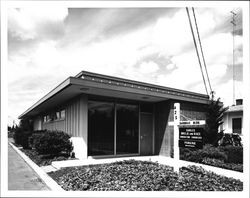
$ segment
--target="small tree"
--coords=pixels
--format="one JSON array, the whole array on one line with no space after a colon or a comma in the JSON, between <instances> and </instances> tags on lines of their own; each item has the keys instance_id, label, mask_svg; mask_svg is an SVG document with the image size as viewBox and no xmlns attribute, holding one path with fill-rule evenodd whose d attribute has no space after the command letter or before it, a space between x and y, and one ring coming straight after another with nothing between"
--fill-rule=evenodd
<instances>
[{"instance_id":1,"label":"small tree","mask_svg":"<svg viewBox=\"0 0 250 198\"><path fill-rule=\"evenodd\" d=\"M220 102L220 98L219 98L216 100L214 100L214 96L213 95L209 102L207 109L206 116L206 129L205 138L204 142L207 143L215 145L213 146L218 146L218 141L223 135L223 130L221 131L219 131L219 126L223 124L223 115L227 108L224 108L222 102Z\"/></svg>"},{"instance_id":2,"label":"small tree","mask_svg":"<svg viewBox=\"0 0 250 198\"><path fill-rule=\"evenodd\" d=\"M14 130L14 134L13 136L15 143L21 145L24 149L28 149L29 147L28 139L31 135L33 130L33 125L31 120L27 119L22 119L20 122L18 127Z\"/></svg>"}]
</instances>

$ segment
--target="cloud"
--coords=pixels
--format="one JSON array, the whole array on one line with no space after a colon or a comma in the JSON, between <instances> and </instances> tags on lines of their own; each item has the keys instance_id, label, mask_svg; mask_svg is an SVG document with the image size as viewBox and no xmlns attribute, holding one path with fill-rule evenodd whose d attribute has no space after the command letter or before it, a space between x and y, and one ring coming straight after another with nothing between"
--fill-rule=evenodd
<instances>
[{"instance_id":1,"label":"cloud","mask_svg":"<svg viewBox=\"0 0 250 198\"><path fill-rule=\"evenodd\" d=\"M43 95L69 76L73 76L83 70L121 77L181 89L205 93L204 87L185 8L177 8L113 9L84 8L74 9L57 9L47 10L30 8L32 9L10 9L8 20L8 39L9 51L8 64L9 106L15 115L21 113ZM195 8L198 23L209 75L213 86L218 95L225 98L230 95L220 88L220 84L226 88L226 83L230 83L232 67L232 34L229 26L218 27L227 20L227 9L221 13L213 8ZM237 69L242 68L242 36L238 34L235 38L235 49Z\"/></svg>"},{"instance_id":2,"label":"cloud","mask_svg":"<svg viewBox=\"0 0 250 198\"><path fill-rule=\"evenodd\" d=\"M174 16L170 18L168 17L163 17L159 18L156 24L153 29L152 36L152 41L153 45L156 45L161 50L163 54L168 55L179 53L188 45L190 45L191 41L191 36L186 14L184 9L177 11ZM185 32L185 34L182 33Z\"/></svg>"},{"instance_id":3,"label":"cloud","mask_svg":"<svg viewBox=\"0 0 250 198\"><path fill-rule=\"evenodd\" d=\"M82 44L91 43L96 41L101 42L106 39L108 39L119 36L123 36L125 34L129 34L133 32L144 28L156 22L160 16L170 16L178 10L178 8L158 8L154 9L150 8L93 8L88 9L74 8L69 8L69 14L65 21L65 25L67 34L64 39L62 45L74 45L76 41L73 39L76 37L80 38L77 42Z\"/></svg>"},{"instance_id":4,"label":"cloud","mask_svg":"<svg viewBox=\"0 0 250 198\"><path fill-rule=\"evenodd\" d=\"M149 62L144 62L141 64L140 64L139 68L139 72L144 73L152 73L157 71L158 69L159 71L159 66L155 63L151 61Z\"/></svg>"},{"instance_id":5,"label":"cloud","mask_svg":"<svg viewBox=\"0 0 250 198\"><path fill-rule=\"evenodd\" d=\"M171 70L175 68L175 64L171 63L172 64L168 64L166 67L167 70Z\"/></svg>"},{"instance_id":6,"label":"cloud","mask_svg":"<svg viewBox=\"0 0 250 198\"><path fill-rule=\"evenodd\" d=\"M224 83L220 84L216 86L216 96L221 98L221 100L224 104L225 106L229 106L233 104L233 81L232 79ZM235 81L235 99L242 99L243 97L243 82L241 81Z\"/></svg>"},{"instance_id":7,"label":"cloud","mask_svg":"<svg viewBox=\"0 0 250 198\"><path fill-rule=\"evenodd\" d=\"M54 34L58 34L57 26L59 27L61 26L64 19L67 16L68 12L66 8L60 8L40 7L39 9L32 7L28 7L30 8L24 8L18 9L10 8L8 11L8 27L10 32L15 36L23 40L34 39L41 36L40 33L45 33L49 34L55 32Z\"/></svg>"},{"instance_id":8,"label":"cloud","mask_svg":"<svg viewBox=\"0 0 250 198\"><path fill-rule=\"evenodd\" d=\"M174 55L171 59L172 64L175 65L175 69L170 73L168 73L160 74L157 79L157 83L162 84L160 85L181 89L189 89L187 88L191 85L190 84L201 82L202 84L202 79L200 70L195 52L191 51L179 55L175 56ZM192 91L192 89L189 90Z\"/></svg>"}]
</instances>

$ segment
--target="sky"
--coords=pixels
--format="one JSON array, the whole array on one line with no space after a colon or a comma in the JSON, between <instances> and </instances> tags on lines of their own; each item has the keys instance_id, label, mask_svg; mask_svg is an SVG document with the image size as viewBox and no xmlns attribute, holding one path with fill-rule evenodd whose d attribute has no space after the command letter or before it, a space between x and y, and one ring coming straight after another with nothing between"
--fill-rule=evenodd
<instances>
[{"instance_id":1,"label":"sky","mask_svg":"<svg viewBox=\"0 0 250 198\"><path fill-rule=\"evenodd\" d=\"M49 6L45 8L41 7L13 8L8 8L8 123L17 122L17 117L60 83L70 76L74 76L83 70L166 86L205 94L205 90L185 7L166 8L57 8ZM195 8L195 12L208 72L212 88L215 92L215 98L220 97L225 106L232 105L233 101L233 50L232 17L231 10L237 14L235 18L236 25L235 30L235 63L234 67L235 73L235 98L242 98L243 73L242 52L243 47L242 24L242 11L240 7L223 7Z\"/></svg>"}]
</instances>

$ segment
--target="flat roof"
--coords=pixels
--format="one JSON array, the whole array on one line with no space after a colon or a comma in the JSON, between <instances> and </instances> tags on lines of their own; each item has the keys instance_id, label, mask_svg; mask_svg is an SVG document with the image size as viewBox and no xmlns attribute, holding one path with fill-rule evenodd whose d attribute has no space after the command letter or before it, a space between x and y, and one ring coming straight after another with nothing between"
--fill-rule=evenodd
<instances>
[{"instance_id":1,"label":"flat roof","mask_svg":"<svg viewBox=\"0 0 250 198\"><path fill-rule=\"evenodd\" d=\"M26 117L38 115L39 114L66 102L71 99L81 94L95 95L128 99L140 101L153 102L158 102L170 99L186 101L204 104L207 104L209 97L208 95L193 92L171 88L147 83L126 79L110 76L95 73L84 71L82 71L74 77L70 77L65 80L46 95L20 115L19 119Z\"/></svg>"},{"instance_id":2,"label":"flat roof","mask_svg":"<svg viewBox=\"0 0 250 198\"><path fill-rule=\"evenodd\" d=\"M224 113L237 112L241 112L242 111L243 113L243 105L232 105L234 106L229 106L226 112Z\"/></svg>"}]
</instances>

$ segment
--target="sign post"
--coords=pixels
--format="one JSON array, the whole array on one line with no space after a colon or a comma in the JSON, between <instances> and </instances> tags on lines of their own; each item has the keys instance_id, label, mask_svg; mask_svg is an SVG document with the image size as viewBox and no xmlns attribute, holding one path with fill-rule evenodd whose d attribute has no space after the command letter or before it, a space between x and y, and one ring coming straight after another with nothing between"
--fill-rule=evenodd
<instances>
[{"instance_id":1,"label":"sign post","mask_svg":"<svg viewBox=\"0 0 250 198\"><path fill-rule=\"evenodd\" d=\"M178 142L179 140L179 128L178 126L180 122L180 103L174 103L174 172L175 170L178 174L179 172L179 144L178 146L179 142Z\"/></svg>"},{"instance_id":2,"label":"sign post","mask_svg":"<svg viewBox=\"0 0 250 198\"><path fill-rule=\"evenodd\" d=\"M175 170L178 174L179 173L180 163L179 159L180 155L180 151L179 149L180 147L201 149L203 146L203 137L204 129L197 126L201 126L205 124L207 122L204 120L198 120L180 121L180 103L174 103L174 122L171 122L168 124L174 126L174 172ZM189 127L183 127L187 125Z\"/></svg>"}]
</instances>

